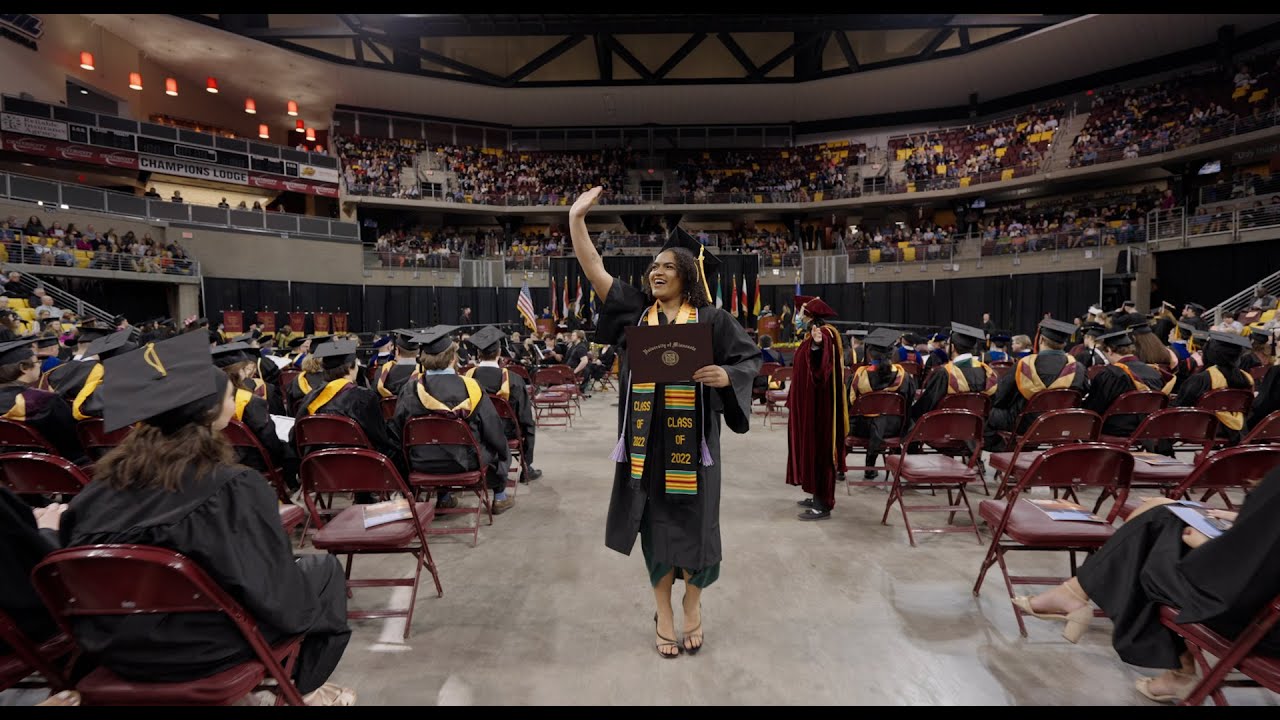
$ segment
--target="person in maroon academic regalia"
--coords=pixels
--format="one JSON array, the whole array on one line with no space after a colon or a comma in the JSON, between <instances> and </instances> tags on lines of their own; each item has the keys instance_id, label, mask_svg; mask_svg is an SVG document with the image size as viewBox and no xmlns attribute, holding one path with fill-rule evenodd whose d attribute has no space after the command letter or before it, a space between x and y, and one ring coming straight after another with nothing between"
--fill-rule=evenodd
<instances>
[{"instance_id":1,"label":"person in maroon academic regalia","mask_svg":"<svg viewBox=\"0 0 1280 720\"><path fill-rule=\"evenodd\" d=\"M787 484L800 486L813 496L797 503L806 509L798 516L803 520L816 520L828 518L834 505L834 488L837 474L846 471L844 444L849 428L848 409L845 399L843 352L840 333L825 321L836 316L835 311L819 298L797 295L795 299L797 310L795 318L796 336L805 338L795 352L793 378L789 395Z\"/></svg>"}]
</instances>

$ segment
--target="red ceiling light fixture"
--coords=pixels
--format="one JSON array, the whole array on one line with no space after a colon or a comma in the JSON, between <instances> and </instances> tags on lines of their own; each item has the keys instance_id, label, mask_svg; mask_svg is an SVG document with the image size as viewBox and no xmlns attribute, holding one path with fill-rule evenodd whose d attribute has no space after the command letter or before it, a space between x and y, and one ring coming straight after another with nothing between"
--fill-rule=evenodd
<instances>
[{"instance_id":1,"label":"red ceiling light fixture","mask_svg":"<svg viewBox=\"0 0 1280 720\"><path fill-rule=\"evenodd\" d=\"M306 133L306 140L312 142L316 142L316 137L315 132L313 128L308 127L305 131Z\"/></svg>"},{"instance_id":2,"label":"red ceiling light fixture","mask_svg":"<svg viewBox=\"0 0 1280 720\"><path fill-rule=\"evenodd\" d=\"M129 75L129 81L128 86L130 89L139 91L143 89L142 78L139 72L131 72Z\"/></svg>"},{"instance_id":3,"label":"red ceiling light fixture","mask_svg":"<svg viewBox=\"0 0 1280 720\"><path fill-rule=\"evenodd\" d=\"M301 133L306 131L306 127L303 119L296 119L295 132Z\"/></svg>"},{"instance_id":4,"label":"red ceiling light fixture","mask_svg":"<svg viewBox=\"0 0 1280 720\"><path fill-rule=\"evenodd\" d=\"M255 114L257 113L255 100L251 97L245 99L244 109L245 113L250 114Z\"/></svg>"},{"instance_id":5,"label":"red ceiling light fixture","mask_svg":"<svg viewBox=\"0 0 1280 720\"><path fill-rule=\"evenodd\" d=\"M287 114L290 116L296 116L299 114L297 101L292 100L287 100Z\"/></svg>"},{"instance_id":6,"label":"red ceiling light fixture","mask_svg":"<svg viewBox=\"0 0 1280 720\"><path fill-rule=\"evenodd\" d=\"M170 77L165 79L165 94L172 96L178 96L178 91L177 82L175 78Z\"/></svg>"},{"instance_id":7,"label":"red ceiling light fixture","mask_svg":"<svg viewBox=\"0 0 1280 720\"><path fill-rule=\"evenodd\" d=\"M258 136L262 139L269 139L269 130L267 124L260 124Z\"/></svg>"},{"instance_id":8,"label":"red ceiling light fixture","mask_svg":"<svg viewBox=\"0 0 1280 720\"><path fill-rule=\"evenodd\" d=\"M206 90L207 92L215 94L219 92L219 89L215 77L209 76L206 81Z\"/></svg>"},{"instance_id":9,"label":"red ceiling light fixture","mask_svg":"<svg viewBox=\"0 0 1280 720\"><path fill-rule=\"evenodd\" d=\"M87 70L95 70L94 57L90 52L84 51L80 51L80 68Z\"/></svg>"}]
</instances>

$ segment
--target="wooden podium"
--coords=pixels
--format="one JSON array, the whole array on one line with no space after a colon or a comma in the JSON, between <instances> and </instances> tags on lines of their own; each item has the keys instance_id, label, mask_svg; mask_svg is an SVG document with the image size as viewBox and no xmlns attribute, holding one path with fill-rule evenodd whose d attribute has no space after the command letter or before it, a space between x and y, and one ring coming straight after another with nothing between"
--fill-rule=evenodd
<instances>
[{"instance_id":1,"label":"wooden podium","mask_svg":"<svg viewBox=\"0 0 1280 720\"><path fill-rule=\"evenodd\" d=\"M758 318L757 323L757 343L761 337L766 335L772 338L775 343L779 341L779 322L776 315L771 315Z\"/></svg>"},{"instance_id":2,"label":"wooden podium","mask_svg":"<svg viewBox=\"0 0 1280 720\"><path fill-rule=\"evenodd\" d=\"M536 322L537 331L545 335L550 335L554 336L556 332L556 325L554 320L550 319L543 319L539 318Z\"/></svg>"}]
</instances>

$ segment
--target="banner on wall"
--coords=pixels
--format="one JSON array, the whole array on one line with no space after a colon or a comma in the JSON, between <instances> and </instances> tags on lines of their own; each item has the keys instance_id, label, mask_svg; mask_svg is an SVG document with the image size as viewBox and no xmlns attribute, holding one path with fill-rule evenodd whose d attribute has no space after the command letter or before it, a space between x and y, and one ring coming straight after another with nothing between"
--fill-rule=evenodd
<instances>
[{"instance_id":1,"label":"banner on wall","mask_svg":"<svg viewBox=\"0 0 1280 720\"><path fill-rule=\"evenodd\" d=\"M243 334L244 332L243 312L240 311L222 310L223 329L225 334L232 336Z\"/></svg>"},{"instance_id":2,"label":"banner on wall","mask_svg":"<svg viewBox=\"0 0 1280 720\"><path fill-rule=\"evenodd\" d=\"M22 134L60 140L68 140L68 131L66 123L48 119L8 113L2 113L0 117L0 130Z\"/></svg>"},{"instance_id":3,"label":"banner on wall","mask_svg":"<svg viewBox=\"0 0 1280 720\"><path fill-rule=\"evenodd\" d=\"M334 333L344 333L348 332L348 313L344 312L332 314L332 324Z\"/></svg>"},{"instance_id":4,"label":"banner on wall","mask_svg":"<svg viewBox=\"0 0 1280 720\"><path fill-rule=\"evenodd\" d=\"M48 139L6 134L0 140L0 147L7 151L50 158L136 170L138 166L137 157L133 153L122 151L114 151Z\"/></svg>"},{"instance_id":5,"label":"banner on wall","mask_svg":"<svg viewBox=\"0 0 1280 720\"><path fill-rule=\"evenodd\" d=\"M331 332L330 327L330 313L313 313L312 316L313 320L314 332L317 334Z\"/></svg>"},{"instance_id":6,"label":"banner on wall","mask_svg":"<svg viewBox=\"0 0 1280 720\"><path fill-rule=\"evenodd\" d=\"M293 331L306 333L306 313L300 311L288 312L288 322Z\"/></svg>"},{"instance_id":7,"label":"banner on wall","mask_svg":"<svg viewBox=\"0 0 1280 720\"><path fill-rule=\"evenodd\" d=\"M256 314L258 323L260 324L264 333L274 333L277 331L276 322L276 311L260 311Z\"/></svg>"},{"instance_id":8,"label":"banner on wall","mask_svg":"<svg viewBox=\"0 0 1280 720\"><path fill-rule=\"evenodd\" d=\"M247 171L234 168L225 167L187 160L162 158L145 155L138 155L138 170L191 178L246 185L250 183L250 176Z\"/></svg>"}]
</instances>

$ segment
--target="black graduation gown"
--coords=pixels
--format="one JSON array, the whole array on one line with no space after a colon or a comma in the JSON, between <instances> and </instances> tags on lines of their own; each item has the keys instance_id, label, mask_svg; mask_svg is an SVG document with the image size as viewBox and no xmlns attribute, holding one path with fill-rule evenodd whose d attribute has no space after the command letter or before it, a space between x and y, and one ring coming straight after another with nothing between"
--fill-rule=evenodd
<instances>
[{"instance_id":1,"label":"black graduation gown","mask_svg":"<svg viewBox=\"0 0 1280 720\"><path fill-rule=\"evenodd\" d=\"M76 425L69 404L57 394L15 384L0 386L0 416L12 411L19 395L23 398L24 411L21 417L9 418L28 424L50 443L60 456L78 464L87 459L76 433Z\"/></svg>"},{"instance_id":2,"label":"black graduation gown","mask_svg":"<svg viewBox=\"0 0 1280 720\"><path fill-rule=\"evenodd\" d=\"M335 395L325 404L316 410L316 414L333 414L345 416L355 421L362 429L375 450L384 454L399 466L400 451L398 442L394 442L388 435L386 423L381 413L380 400L374 391L349 384ZM310 414L308 406L327 386L322 380L312 391L301 399L295 409L297 420ZM290 444L296 448L296 426L290 433ZM312 448L297 448L299 457L304 457Z\"/></svg>"},{"instance_id":3,"label":"black graduation gown","mask_svg":"<svg viewBox=\"0 0 1280 720\"><path fill-rule=\"evenodd\" d=\"M399 396L395 413L391 421L387 424L390 438L397 447L402 446L404 426L412 418L431 413L422 403L417 393L418 385L423 386L428 394L449 407L453 407L469 397L466 386L461 377L452 373L429 374L422 375L418 381L405 384ZM487 468L486 474L490 490L500 493L506 486L506 472L510 462L510 453L500 419L487 395L483 393L467 420L480 447L480 465ZM441 446L417 445L410 452L409 462L411 471L443 474L477 470L474 454L459 446Z\"/></svg>"},{"instance_id":4,"label":"black graduation gown","mask_svg":"<svg viewBox=\"0 0 1280 720\"><path fill-rule=\"evenodd\" d=\"M0 486L0 585L4 590L0 594L0 609L12 618L24 635L33 642L39 643L53 636L58 628L35 591L30 579L31 571L46 555L59 547L57 532L38 528L31 507L6 488ZM0 656L7 655L11 649L5 642L0 641Z\"/></svg>"},{"instance_id":5,"label":"black graduation gown","mask_svg":"<svg viewBox=\"0 0 1280 720\"><path fill-rule=\"evenodd\" d=\"M1251 351L1241 356L1238 364L1238 368L1243 371L1247 372L1256 367L1267 364L1257 353Z\"/></svg>"},{"instance_id":6,"label":"black graduation gown","mask_svg":"<svg viewBox=\"0 0 1280 720\"><path fill-rule=\"evenodd\" d=\"M1174 370L1175 378L1175 383L1172 389L1172 393L1176 394L1180 392L1187 379L1195 375L1204 371L1203 355L1198 351L1179 361Z\"/></svg>"},{"instance_id":7,"label":"black graduation gown","mask_svg":"<svg viewBox=\"0 0 1280 720\"><path fill-rule=\"evenodd\" d=\"M1167 346L1169 342L1168 338L1171 332L1177 323L1167 317L1160 317L1154 323L1152 327L1152 331L1160 341Z\"/></svg>"},{"instance_id":8,"label":"black graduation gown","mask_svg":"<svg viewBox=\"0 0 1280 720\"><path fill-rule=\"evenodd\" d=\"M279 386L280 368L272 361L264 356L257 359L258 378L266 384L267 404L271 414L286 415L282 394L282 390Z\"/></svg>"},{"instance_id":9,"label":"black graduation gown","mask_svg":"<svg viewBox=\"0 0 1280 720\"><path fill-rule=\"evenodd\" d=\"M1272 366L1258 384L1257 391L1252 410L1248 419L1247 427L1254 427L1271 413L1280 410L1280 366Z\"/></svg>"},{"instance_id":10,"label":"black graduation gown","mask_svg":"<svg viewBox=\"0 0 1280 720\"><path fill-rule=\"evenodd\" d=\"M78 395L94 366L99 362L95 360L70 360L49 371L45 378L49 390L58 394L69 406Z\"/></svg>"},{"instance_id":11,"label":"black graduation gown","mask_svg":"<svg viewBox=\"0 0 1280 720\"><path fill-rule=\"evenodd\" d=\"M1095 348L1091 349L1082 344L1074 348L1071 353L1072 357L1078 362L1082 364L1086 370L1096 365L1106 365L1105 359L1099 350Z\"/></svg>"},{"instance_id":12,"label":"black graduation gown","mask_svg":"<svg viewBox=\"0 0 1280 720\"><path fill-rule=\"evenodd\" d=\"M1173 404L1179 407L1194 407L1203 395L1212 390L1210 372L1206 369L1188 377L1178 392ZM1253 390L1253 385L1245 372L1239 369L1219 367L1227 381L1227 388ZM1242 431L1231 430L1222 424L1219 431L1219 435L1226 438L1231 444L1235 444L1240 440ZM1245 428L1249 427L1246 423Z\"/></svg>"},{"instance_id":13,"label":"black graduation gown","mask_svg":"<svg viewBox=\"0 0 1280 720\"><path fill-rule=\"evenodd\" d=\"M708 466L698 465L697 495L681 497L682 502L672 502L665 497L662 463L647 463L641 482L633 486L629 461L616 463L612 493L606 521L606 547L629 556L646 514L651 532L653 562L688 570L691 574L719 563L722 556L719 515L723 459L720 449L721 415L731 431L742 434L750 430L752 381L761 366L760 350L730 313L710 306L699 309L698 323L712 325L713 361L727 371L731 385L722 389L699 387L703 438L715 464ZM637 324L652 302L636 288L615 277L601 309L596 332L597 340L617 346L620 359L620 394L618 428L622 434L630 378L623 328ZM649 436L649 457L665 457L665 434L657 430ZM651 424L659 429L665 426L662 386L656 391ZM660 323L668 320L659 312Z\"/></svg>"},{"instance_id":14,"label":"black graduation gown","mask_svg":"<svg viewBox=\"0 0 1280 720\"><path fill-rule=\"evenodd\" d=\"M1109 365L1094 378L1090 384L1089 391L1082 404L1083 408L1104 415L1106 411L1117 398L1124 393L1137 389L1128 375L1122 370L1114 365ZM1134 356L1128 356L1120 361L1133 372L1135 376L1151 390L1162 391L1164 383L1159 371ZM1108 435L1125 436L1131 435L1143 418L1136 415L1117 415L1109 419L1102 428L1102 434Z\"/></svg>"},{"instance_id":15,"label":"black graduation gown","mask_svg":"<svg viewBox=\"0 0 1280 720\"><path fill-rule=\"evenodd\" d=\"M388 367L380 368L377 375L382 378L383 387L394 397L398 397L400 391L418 369L417 362L404 363L396 362ZM387 373L384 378L381 374L384 369Z\"/></svg>"},{"instance_id":16,"label":"black graduation gown","mask_svg":"<svg viewBox=\"0 0 1280 720\"><path fill-rule=\"evenodd\" d=\"M1124 524L1106 544L1079 567L1078 578L1083 588L1114 623L1113 646L1125 662L1143 667L1180 668L1179 656L1185 649L1184 641L1161 625L1158 606L1165 604L1180 608L1179 623L1203 623L1229 639L1238 636L1262 607L1280 593L1280 487L1280 469L1275 469L1248 495L1232 528L1193 550L1180 539L1186 525L1169 510L1157 507ZM1275 627L1257 644L1255 652L1280 657L1280 626Z\"/></svg>"},{"instance_id":17,"label":"black graduation gown","mask_svg":"<svg viewBox=\"0 0 1280 720\"><path fill-rule=\"evenodd\" d=\"M301 409L300 401L309 393L323 387L326 383L323 373L303 373L296 377L286 390L285 397L285 404L296 417ZM305 378L310 391L304 390L300 381Z\"/></svg>"},{"instance_id":18,"label":"black graduation gown","mask_svg":"<svg viewBox=\"0 0 1280 720\"><path fill-rule=\"evenodd\" d=\"M514 373L507 371L509 388L508 402L518 421L523 439L522 451L527 465L532 466L536 432L536 424L533 414L527 386L522 378ZM501 388L503 369L489 366L476 367L471 377L477 381L487 394L497 394ZM504 422L504 434L509 439L515 439L515 428L509 423Z\"/></svg>"},{"instance_id":19,"label":"black graduation gown","mask_svg":"<svg viewBox=\"0 0 1280 720\"><path fill-rule=\"evenodd\" d=\"M279 438L266 401L260 397L249 393L251 396L238 419L251 431L265 449L273 465L278 468L284 468L286 459L286 446ZM236 448L238 462L261 472L266 471L259 453L248 449ZM243 389L236 392L248 393Z\"/></svg>"},{"instance_id":20,"label":"black graduation gown","mask_svg":"<svg viewBox=\"0 0 1280 720\"><path fill-rule=\"evenodd\" d=\"M935 367L939 367L946 364L949 358L945 350L940 349L936 349L925 355L924 362L922 369L926 374Z\"/></svg>"},{"instance_id":21,"label":"black graduation gown","mask_svg":"<svg viewBox=\"0 0 1280 720\"><path fill-rule=\"evenodd\" d=\"M879 454L885 438L900 437L904 431L902 419L895 416L879 416L872 418L850 416L850 433L855 436L869 439L867 451L867 464L872 465ZM859 378L864 372L873 391L878 391L890 386L896 378L896 374L892 374L886 379L869 367L858 368L853 374L850 383L852 395L857 392ZM908 408L915 398L916 386L914 378L904 371L905 378L897 390L905 399Z\"/></svg>"},{"instance_id":22,"label":"black graduation gown","mask_svg":"<svg viewBox=\"0 0 1280 720\"><path fill-rule=\"evenodd\" d=\"M1017 386L1016 377L1020 367L1027 357L1017 363L1014 368L1001 379L992 398L992 409L987 421L984 448L994 452L1000 450L1002 445L998 431L1012 431L1014 423L1028 402ZM1063 352L1046 351L1035 354L1033 370L1046 387L1054 382L1072 357ZM1070 388L1078 390L1083 394L1087 389L1087 374L1083 365L1077 362ZM1027 416L1017 432L1024 432L1036 416Z\"/></svg>"},{"instance_id":23,"label":"black graduation gown","mask_svg":"<svg viewBox=\"0 0 1280 720\"><path fill-rule=\"evenodd\" d=\"M351 634L346 619L347 600L343 569L335 556L309 555L296 559L279 519L279 504L274 491L260 473L242 466L220 465L199 476L189 470L176 492L157 487L116 490L106 483L94 482L73 500L61 520L60 534L65 547L110 543L151 545L171 549L189 557L249 612L270 644L297 634L305 635L294 676L303 694L322 685L337 665ZM202 613L103 616L76 620L73 627L78 645L118 675L136 680L170 682L206 677L251 658L252 652L228 618Z\"/></svg>"},{"instance_id":24,"label":"black graduation gown","mask_svg":"<svg viewBox=\"0 0 1280 720\"><path fill-rule=\"evenodd\" d=\"M946 370L939 370L926 379L921 396L915 402L911 408L910 413L912 424L927 412L932 411L948 392L948 376ZM984 392L987 381L987 371L980 366L967 364L959 368L966 379L972 392Z\"/></svg>"}]
</instances>

